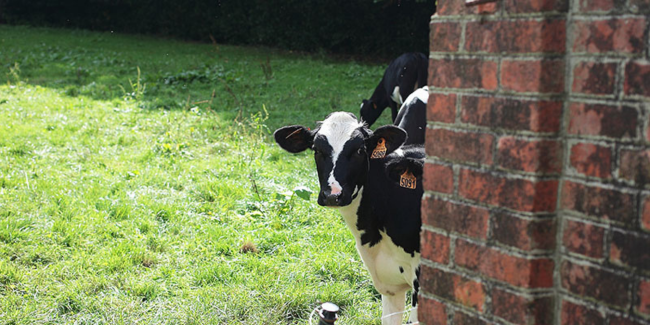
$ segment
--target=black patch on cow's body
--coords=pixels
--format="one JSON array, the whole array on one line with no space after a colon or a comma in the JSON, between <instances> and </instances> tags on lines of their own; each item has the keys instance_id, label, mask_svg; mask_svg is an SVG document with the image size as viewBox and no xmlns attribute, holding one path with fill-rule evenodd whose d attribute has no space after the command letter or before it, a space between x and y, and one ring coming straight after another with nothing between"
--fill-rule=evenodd
<instances>
[{"instance_id":1,"label":"black patch on cow's body","mask_svg":"<svg viewBox=\"0 0 650 325\"><path fill-rule=\"evenodd\" d=\"M423 145L425 140L426 122L427 121L426 114L426 103L416 97L413 101L404 103L399 112L394 122L394 124L405 130L408 136L404 145L418 144Z\"/></svg>"},{"instance_id":2,"label":"black patch on cow's body","mask_svg":"<svg viewBox=\"0 0 650 325\"><path fill-rule=\"evenodd\" d=\"M419 285L420 267L418 266L415 271L416 276L413 282L412 301L412 306L416 308L418 301Z\"/></svg>"},{"instance_id":3,"label":"black patch on cow's body","mask_svg":"<svg viewBox=\"0 0 650 325\"><path fill-rule=\"evenodd\" d=\"M386 107L391 107L392 121L395 121L398 112L399 104L391 99L395 87L399 87L400 95L404 101L414 90L427 84L428 68L429 59L424 53L405 53L393 60L386 69L382 78L369 100L363 100L360 114L363 120L370 126L377 120Z\"/></svg>"},{"instance_id":4,"label":"black patch on cow's body","mask_svg":"<svg viewBox=\"0 0 650 325\"><path fill-rule=\"evenodd\" d=\"M361 234L361 244L373 246L383 239L380 231L385 232L395 245L399 246L412 256L419 252L419 234L421 226L420 211L421 199L423 192L421 177L417 179L416 189L403 188L388 177L385 168L387 162L396 159L404 159L413 158L424 159L424 150L420 147L404 152L405 156L394 153L382 159L371 160L363 195L357 213L357 227Z\"/></svg>"},{"instance_id":5,"label":"black patch on cow's body","mask_svg":"<svg viewBox=\"0 0 650 325\"><path fill-rule=\"evenodd\" d=\"M399 269L400 273L404 273L404 271L403 267L400 266Z\"/></svg>"}]
</instances>

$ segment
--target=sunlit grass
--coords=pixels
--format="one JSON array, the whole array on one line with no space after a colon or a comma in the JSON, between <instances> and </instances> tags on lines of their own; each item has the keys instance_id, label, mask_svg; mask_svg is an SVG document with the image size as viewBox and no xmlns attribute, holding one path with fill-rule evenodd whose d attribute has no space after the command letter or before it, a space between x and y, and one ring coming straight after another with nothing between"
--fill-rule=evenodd
<instances>
[{"instance_id":1,"label":"sunlit grass","mask_svg":"<svg viewBox=\"0 0 650 325\"><path fill-rule=\"evenodd\" d=\"M290 155L274 145L269 134L284 124L304 124L312 127L331 111L346 110L357 113L361 99L367 97L381 76L382 68L351 62L341 62L266 49L219 46L92 32L0 26L0 245L0 319L3 324L66 323L109 324L304 324L313 307L327 300L342 306L341 324L379 324L380 303L353 246L353 240L336 211L320 208L313 198L304 201L293 190L300 187L318 191L312 158L308 154Z\"/></svg>"}]
</instances>

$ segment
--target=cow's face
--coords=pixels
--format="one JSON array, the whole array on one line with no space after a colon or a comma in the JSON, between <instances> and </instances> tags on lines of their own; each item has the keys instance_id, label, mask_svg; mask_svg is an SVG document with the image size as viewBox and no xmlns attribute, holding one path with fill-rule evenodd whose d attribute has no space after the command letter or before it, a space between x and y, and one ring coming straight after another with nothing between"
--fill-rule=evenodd
<instances>
[{"instance_id":1,"label":"cow's face","mask_svg":"<svg viewBox=\"0 0 650 325\"><path fill-rule=\"evenodd\" d=\"M313 149L320 185L320 192L317 200L320 205L337 207L349 205L356 196L365 183L371 157L373 152L378 145L386 149L386 155L399 147L405 141L406 133L401 129L394 126L385 126L377 129L374 133L357 120L355 116L346 112L337 112L329 115L316 130L312 131L302 126L289 126L278 129L274 134L276 142L284 149L293 153L300 152L309 149Z\"/></svg>"},{"instance_id":2,"label":"cow's face","mask_svg":"<svg viewBox=\"0 0 650 325\"><path fill-rule=\"evenodd\" d=\"M384 109L380 109L377 103L372 100L365 100L365 98L360 106L360 115L361 119L369 125L372 125L380 116Z\"/></svg>"}]
</instances>

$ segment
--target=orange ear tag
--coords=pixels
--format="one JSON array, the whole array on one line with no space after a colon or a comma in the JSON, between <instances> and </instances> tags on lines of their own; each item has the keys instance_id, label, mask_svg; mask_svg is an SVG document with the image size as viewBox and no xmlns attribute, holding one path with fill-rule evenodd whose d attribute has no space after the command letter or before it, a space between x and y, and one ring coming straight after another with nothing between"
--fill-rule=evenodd
<instances>
[{"instance_id":1,"label":"orange ear tag","mask_svg":"<svg viewBox=\"0 0 650 325\"><path fill-rule=\"evenodd\" d=\"M400 186L404 188L413 189L417 188L416 187L416 177L407 169L400 177Z\"/></svg>"},{"instance_id":2,"label":"orange ear tag","mask_svg":"<svg viewBox=\"0 0 650 325\"><path fill-rule=\"evenodd\" d=\"M370 158L373 159L377 159L384 158L386 155L386 151L385 140L384 138L380 138L375 149L373 151Z\"/></svg>"}]
</instances>

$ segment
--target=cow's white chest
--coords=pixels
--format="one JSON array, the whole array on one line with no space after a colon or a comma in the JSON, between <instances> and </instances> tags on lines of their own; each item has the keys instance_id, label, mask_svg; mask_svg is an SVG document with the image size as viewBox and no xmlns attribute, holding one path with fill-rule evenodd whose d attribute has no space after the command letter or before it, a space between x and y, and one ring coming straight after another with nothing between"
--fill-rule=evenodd
<instances>
[{"instance_id":1,"label":"cow's white chest","mask_svg":"<svg viewBox=\"0 0 650 325\"><path fill-rule=\"evenodd\" d=\"M383 238L371 248L369 244L362 245L361 240L362 233L358 230L356 225L357 219L357 212L363 191L360 189L358 197L349 205L339 209L348 227L354 236L356 243L356 247L361 257L364 264L370 273L376 288L381 294L392 296L399 294L403 295L405 291L410 289L415 278L415 269L419 266L420 254L416 252L415 256L405 252L402 248L394 244L392 240L384 232L380 232Z\"/></svg>"}]
</instances>

